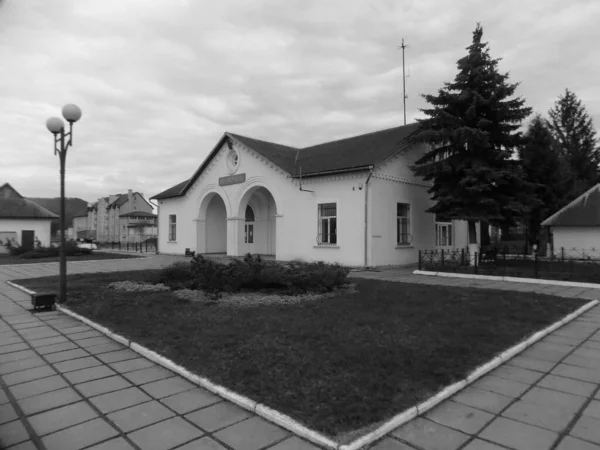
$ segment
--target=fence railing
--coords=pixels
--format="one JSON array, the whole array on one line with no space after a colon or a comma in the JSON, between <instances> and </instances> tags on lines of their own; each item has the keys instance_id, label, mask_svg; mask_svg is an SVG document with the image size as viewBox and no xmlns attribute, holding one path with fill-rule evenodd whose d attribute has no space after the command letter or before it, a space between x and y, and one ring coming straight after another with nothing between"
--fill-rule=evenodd
<instances>
[{"instance_id":1,"label":"fence railing","mask_svg":"<svg viewBox=\"0 0 600 450\"><path fill-rule=\"evenodd\" d=\"M547 256L542 256L535 252L531 254L511 252L506 248L499 250L495 248L486 248L472 254L466 249L444 250L419 250L419 270L445 272L469 273L502 276L578 281L594 283L600 283L600 249L557 248Z\"/></svg>"},{"instance_id":2,"label":"fence railing","mask_svg":"<svg viewBox=\"0 0 600 450\"><path fill-rule=\"evenodd\" d=\"M97 243L99 249L106 249L137 252L144 253L144 252L155 253L157 252L157 236L153 235L141 236L137 235L134 239L109 239L106 241Z\"/></svg>"}]
</instances>

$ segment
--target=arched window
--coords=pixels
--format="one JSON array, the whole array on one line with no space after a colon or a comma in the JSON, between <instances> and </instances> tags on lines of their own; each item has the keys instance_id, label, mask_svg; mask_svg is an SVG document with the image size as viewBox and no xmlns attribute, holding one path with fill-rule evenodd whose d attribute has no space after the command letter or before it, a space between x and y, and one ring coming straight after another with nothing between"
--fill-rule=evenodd
<instances>
[{"instance_id":1,"label":"arched window","mask_svg":"<svg viewBox=\"0 0 600 450\"><path fill-rule=\"evenodd\" d=\"M247 205L245 212L245 221L248 222L253 222L255 221L255 217L253 209L249 206L251 205Z\"/></svg>"}]
</instances>

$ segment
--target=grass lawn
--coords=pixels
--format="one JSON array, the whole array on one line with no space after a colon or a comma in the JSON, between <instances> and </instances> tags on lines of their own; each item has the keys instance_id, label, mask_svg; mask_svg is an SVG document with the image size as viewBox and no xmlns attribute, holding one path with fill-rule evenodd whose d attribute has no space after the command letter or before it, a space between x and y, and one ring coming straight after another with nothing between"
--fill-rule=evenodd
<instances>
[{"instance_id":1,"label":"grass lawn","mask_svg":"<svg viewBox=\"0 0 600 450\"><path fill-rule=\"evenodd\" d=\"M99 251L94 251L90 254L74 256L67 256L67 261L82 261L95 260L118 259L137 258L147 256L143 254L137 254L133 255L112 253L107 253ZM59 257L37 258L27 259L29 258L22 258L18 256L13 256L4 253L0 253L0 265L31 264L40 263L59 262Z\"/></svg>"},{"instance_id":2,"label":"grass lawn","mask_svg":"<svg viewBox=\"0 0 600 450\"><path fill-rule=\"evenodd\" d=\"M105 288L109 282L121 280L144 280L150 271L75 275L69 277L69 308L169 358L192 371L284 413L333 438L347 441L432 395L444 386L462 378L475 368L527 336L554 322L583 305L586 301L529 293L418 285L371 280L353 279L359 292L322 300L286 305L269 304L250 307L236 307L179 300L172 293L128 293ZM33 290L57 289L57 276L16 281Z\"/></svg>"},{"instance_id":3,"label":"grass lawn","mask_svg":"<svg viewBox=\"0 0 600 450\"><path fill-rule=\"evenodd\" d=\"M536 263L532 260L526 259L508 259L505 261L499 256L497 262L484 262L475 270L473 266L450 264L443 266L440 264L435 264L431 266L424 264L422 269L443 272L474 273L484 275L506 276L517 277L546 279L555 280L600 283L600 261L597 260L588 262L582 261L567 260L563 261L557 260L552 261L541 259ZM533 265L537 264L537 268Z\"/></svg>"}]
</instances>

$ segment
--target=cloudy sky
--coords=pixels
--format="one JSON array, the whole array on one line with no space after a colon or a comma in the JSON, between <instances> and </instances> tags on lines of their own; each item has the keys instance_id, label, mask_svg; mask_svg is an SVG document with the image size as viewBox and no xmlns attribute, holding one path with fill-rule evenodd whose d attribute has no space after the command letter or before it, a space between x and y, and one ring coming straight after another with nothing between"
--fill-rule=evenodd
<instances>
[{"instance_id":1,"label":"cloudy sky","mask_svg":"<svg viewBox=\"0 0 600 450\"><path fill-rule=\"evenodd\" d=\"M518 91L536 111L545 114L567 86L580 97L600 129L600 26L600 2L596 0L504 0L500 2L477 0L101 0L0 0L0 184L8 180L23 196L59 196L58 160L53 154L52 137L45 127L46 118L59 114L64 103L77 103L83 110L82 120L76 124L73 149L69 151L67 166L67 195L93 201L100 197L134 188L149 197L189 177L225 131L294 146L304 146L403 124L401 38L406 40L407 94L407 120L412 123L425 105L419 94L433 93L456 75L456 61L464 55L477 21L481 21L494 58L502 57L501 70L511 72L511 80L522 82Z\"/></svg>"}]
</instances>

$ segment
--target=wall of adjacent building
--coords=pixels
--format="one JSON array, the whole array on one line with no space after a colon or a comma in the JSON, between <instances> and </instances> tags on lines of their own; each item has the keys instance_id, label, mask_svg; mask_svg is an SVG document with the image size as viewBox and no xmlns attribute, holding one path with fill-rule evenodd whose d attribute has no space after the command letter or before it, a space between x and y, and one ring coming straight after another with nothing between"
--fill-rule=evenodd
<instances>
[{"instance_id":1,"label":"wall of adjacent building","mask_svg":"<svg viewBox=\"0 0 600 450\"><path fill-rule=\"evenodd\" d=\"M34 230L35 239L40 241L41 245L46 247L50 246L51 234L50 228L51 226L51 221L43 219L0 219L0 233L12 232L16 232L16 240L18 245L21 245L21 230Z\"/></svg>"}]
</instances>

